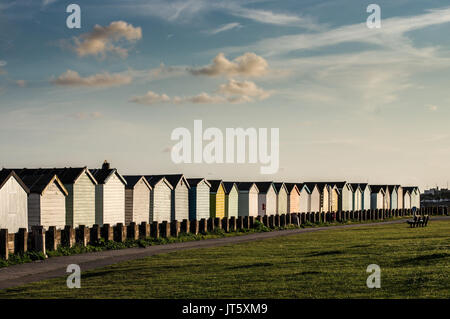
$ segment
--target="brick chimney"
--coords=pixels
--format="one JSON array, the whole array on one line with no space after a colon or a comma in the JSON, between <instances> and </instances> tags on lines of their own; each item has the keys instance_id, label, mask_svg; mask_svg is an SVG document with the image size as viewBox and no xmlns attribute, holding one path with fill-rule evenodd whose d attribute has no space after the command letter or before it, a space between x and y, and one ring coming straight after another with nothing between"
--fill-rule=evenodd
<instances>
[{"instance_id":1,"label":"brick chimney","mask_svg":"<svg viewBox=\"0 0 450 319\"><path fill-rule=\"evenodd\" d=\"M110 163L105 160L102 165L102 169L105 170L109 170L110 168Z\"/></svg>"}]
</instances>

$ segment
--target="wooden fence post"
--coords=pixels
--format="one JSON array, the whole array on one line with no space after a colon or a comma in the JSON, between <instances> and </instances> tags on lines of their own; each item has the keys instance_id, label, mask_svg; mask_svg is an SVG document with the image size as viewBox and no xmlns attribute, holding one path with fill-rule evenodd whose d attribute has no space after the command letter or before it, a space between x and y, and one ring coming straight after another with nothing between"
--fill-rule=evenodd
<instances>
[{"instance_id":1,"label":"wooden fence post","mask_svg":"<svg viewBox=\"0 0 450 319\"><path fill-rule=\"evenodd\" d=\"M32 226L32 246L34 251L41 252L45 255L46 254L45 235L45 231L43 227L44 226Z\"/></svg>"},{"instance_id":2,"label":"wooden fence post","mask_svg":"<svg viewBox=\"0 0 450 319\"><path fill-rule=\"evenodd\" d=\"M150 224L144 221L139 225L139 238L144 239L150 237Z\"/></svg>"},{"instance_id":3,"label":"wooden fence post","mask_svg":"<svg viewBox=\"0 0 450 319\"><path fill-rule=\"evenodd\" d=\"M58 244L59 244L57 236L57 230L55 226L50 226L46 232L46 249L52 251L54 251L58 249Z\"/></svg>"},{"instance_id":4,"label":"wooden fence post","mask_svg":"<svg viewBox=\"0 0 450 319\"><path fill-rule=\"evenodd\" d=\"M150 236L155 239L161 238L160 237L160 226L158 222L156 221L154 221L150 226Z\"/></svg>"},{"instance_id":5,"label":"wooden fence post","mask_svg":"<svg viewBox=\"0 0 450 319\"><path fill-rule=\"evenodd\" d=\"M191 220L189 221L189 225L190 227L189 232L195 235L197 235L199 232L199 221L197 220Z\"/></svg>"},{"instance_id":6,"label":"wooden fence post","mask_svg":"<svg viewBox=\"0 0 450 319\"><path fill-rule=\"evenodd\" d=\"M87 246L87 245L90 241L90 235L89 228L84 225L79 225L77 229L76 227L75 234L75 242L83 246Z\"/></svg>"},{"instance_id":7,"label":"wooden fence post","mask_svg":"<svg viewBox=\"0 0 450 319\"><path fill-rule=\"evenodd\" d=\"M131 239L132 240L138 240L139 238L139 226L134 222L130 222L130 223L127 227L127 238Z\"/></svg>"},{"instance_id":8,"label":"wooden fence post","mask_svg":"<svg viewBox=\"0 0 450 319\"><path fill-rule=\"evenodd\" d=\"M6 260L8 260L9 256L9 248L8 241L9 243L8 229L0 229L0 257L1 257Z\"/></svg>"},{"instance_id":9,"label":"wooden fence post","mask_svg":"<svg viewBox=\"0 0 450 319\"><path fill-rule=\"evenodd\" d=\"M101 230L99 225L98 224L94 224L90 229L90 243L93 244L97 244L101 237Z\"/></svg>"},{"instance_id":10,"label":"wooden fence post","mask_svg":"<svg viewBox=\"0 0 450 319\"><path fill-rule=\"evenodd\" d=\"M171 230L170 232L171 236L176 237L178 237L180 232L180 222L176 220L171 222Z\"/></svg>"},{"instance_id":11,"label":"wooden fence post","mask_svg":"<svg viewBox=\"0 0 450 319\"><path fill-rule=\"evenodd\" d=\"M112 241L113 239L113 231L111 226L109 225L111 224L104 224L101 228L101 237L106 241Z\"/></svg>"},{"instance_id":12,"label":"wooden fence post","mask_svg":"<svg viewBox=\"0 0 450 319\"><path fill-rule=\"evenodd\" d=\"M20 228L17 234L16 233L15 248L15 252L19 253L23 253L27 251L28 249L28 233L26 228Z\"/></svg>"}]
</instances>

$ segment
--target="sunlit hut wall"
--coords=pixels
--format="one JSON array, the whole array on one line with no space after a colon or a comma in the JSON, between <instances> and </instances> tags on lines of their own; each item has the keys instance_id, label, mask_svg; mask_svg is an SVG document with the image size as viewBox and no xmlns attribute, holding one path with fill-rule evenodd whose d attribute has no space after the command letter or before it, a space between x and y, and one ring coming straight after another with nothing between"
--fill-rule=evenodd
<instances>
[{"instance_id":1,"label":"sunlit hut wall","mask_svg":"<svg viewBox=\"0 0 450 319\"><path fill-rule=\"evenodd\" d=\"M339 191L339 211L351 211L353 207L353 189L352 189L350 184L344 181L345 182L338 182L328 183L331 184L335 184Z\"/></svg>"},{"instance_id":2,"label":"sunlit hut wall","mask_svg":"<svg viewBox=\"0 0 450 319\"><path fill-rule=\"evenodd\" d=\"M385 187L382 186L384 185L370 185L371 193L371 209L384 209L385 207Z\"/></svg>"},{"instance_id":3,"label":"sunlit hut wall","mask_svg":"<svg viewBox=\"0 0 450 319\"><path fill-rule=\"evenodd\" d=\"M171 220L176 220L181 221L189 218L189 204L188 200L189 196L189 189L190 187L186 179L183 174L174 174L170 175L163 175L169 182L172 186L172 203Z\"/></svg>"},{"instance_id":4,"label":"sunlit hut wall","mask_svg":"<svg viewBox=\"0 0 450 319\"><path fill-rule=\"evenodd\" d=\"M28 228L28 202L27 197L29 190L20 178L13 172L1 170L0 173L0 229L6 229L11 233L18 232L19 228Z\"/></svg>"},{"instance_id":5,"label":"sunlit hut wall","mask_svg":"<svg viewBox=\"0 0 450 319\"><path fill-rule=\"evenodd\" d=\"M326 183L316 183L317 187L320 193L320 212L327 212L330 210L329 205L329 185Z\"/></svg>"},{"instance_id":6,"label":"sunlit hut wall","mask_svg":"<svg viewBox=\"0 0 450 319\"><path fill-rule=\"evenodd\" d=\"M307 182L306 184L310 190L310 206L308 210L308 212L318 212L320 211L321 203L321 195L316 182Z\"/></svg>"},{"instance_id":7,"label":"sunlit hut wall","mask_svg":"<svg viewBox=\"0 0 450 319\"><path fill-rule=\"evenodd\" d=\"M416 185L414 188L415 196L414 201L414 205L416 208L420 208L420 190Z\"/></svg>"},{"instance_id":8,"label":"sunlit hut wall","mask_svg":"<svg viewBox=\"0 0 450 319\"><path fill-rule=\"evenodd\" d=\"M208 180L211 186L210 191L210 218L221 218L225 217L225 191L222 180Z\"/></svg>"},{"instance_id":9,"label":"sunlit hut wall","mask_svg":"<svg viewBox=\"0 0 450 319\"><path fill-rule=\"evenodd\" d=\"M361 190L362 194L362 204L361 209L366 210L371 209L371 191L370 187L368 183L360 183L359 186Z\"/></svg>"},{"instance_id":10,"label":"sunlit hut wall","mask_svg":"<svg viewBox=\"0 0 450 319\"><path fill-rule=\"evenodd\" d=\"M286 188L288 192L288 210L287 208L288 213L296 213L300 211L300 192L296 184L294 183L286 183Z\"/></svg>"},{"instance_id":11,"label":"sunlit hut wall","mask_svg":"<svg viewBox=\"0 0 450 319\"><path fill-rule=\"evenodd\" d=\"M407 201L410 207L409 208L415 208L413 207L420 208L420 192L417 186L411 186L409 187L404 187L404 192L408 192L409 193L409 197L406 198L408 199L404 201L405 203L405 209L406 207L407 209L406 204Z\"/></svg>"},{"instance_id":12,"label":"sunlit hut wall","mask_svg":"<svg viewBox=\"0 0 450 319\"><path fill-rule=\"evenodd\" d=\"M150 219L150 197L151 187L145 177L140 175L126 175L128 176L123 176L127 184L125 188L125 223L128 224L132 222L139 224L143 222L149 223Z\"/></svg>"},{"instance_id":13,"label":"sunlit hut wall","mask_svg":"<svg viewBox=\"0 0 450 319\"><path fill-rule=\"evenodd\" d=\"M411 196L410 191L406 188L404 188L404 209L410 209L411 207Z\"/></svg>"},{"instance_id":14,"label":"sunlit hut wall","mask_svg":"<svg viewBox=\"0 0 450 319\"><path fill-rule=\"evenodd\" d=\"M358 183L351 183L352 193L352 210L354 211L361 210L362 208L362 191Z\"/></svg>"},{"instance_id":15,"label":"sunlit hut wall","mask_svg":"<svg viewBox=\"0 0 450 319\"><path fill-rule=\"evenodd\" d=\"M397 189L397 201L398 209L403 209L403 199L404 201L403 192L403 187L400 185L396 185Z\"/></svg>"},{"instance_id":16,"label":"sunlit hut wall","mask_svg":"<svg viewBox=\"0 0 450 319\"><path fill-rule=\"evenodd\" d=\"M238 217L238 208L239 192L236 183L232 182L224 182L225 194L225 211L226 217L230 218L231 217Z\"/></svg>"},{"instance_id":17,"label":"sunlit hut wall","mask_svg":"<svg viewBox=\"0 0 450 319\"><path fill-rule=\"evenodd\" d=\"M285 214L289 211L287 211L288 203L287 205L288 199L288 193L285 184L283 183L277 182L279 183L274 183L277 193L277 214Z\"/></svg>"},{"instance_id":18,"label":"sunlit hut wall","mask_svg":"<svg viewBox=\"0 0 450 319\"><path fill-rule=\"evenodd\" d=\"M70 167L68 168L50 168L28 169L13 169L20 174L27 175L57 175L59 179L63 184L68 193L65 199L66 212L65 217L65 224L70 226L77 227L80 225L84 225L89 227L95 224L95 190L97 183L96 179L92 175L86 167Z\"/></svg>"},{"instance_id":19,"label":"sunlit hut wall","mask_svg":"<svg viewBox=\"0 0 450 319\"><path fill-rule=\"evenodd\" d=\"M30 190L28 197L28 224L30 229L34 226L42 226L47 230L50 226L54 226L58 229L64 228L66 221L66 197L68 194L67 190L57 176L53 174L40 174L36 175L22 175L22 179Z\"/></svg>"},{"instance_id":20,"label":"sunlit hut wall","mask_svg":"<svg viewBox=\"0 0 450 319\"><path fill-rule=\"evenodd\" d=\"M298 188L300 193L299 202L299 212L304 213L309 212L310 210L311 202L311 192L307 185L304 183L296 183L297 188Z\"/></svg>"},{"instance_id":21,"label":"sunlit hut wall","mask_svg":"<svg viewBox=\"0 0 450 319\"><path fill-rule=\"evenodd\" d=\"M389 200L390 198L389 207L391 209L397 209L398 207L398 198L397 187L394 185L387 185L387 189L389 193Z\"/></svg>"},{"instance_id":22,"label":"sunlit hut wall","mask_svg":"<svg viewBox=\"0 0 450 319\"><path fill-rule=\"evenodd\" d=\"M206 219L210 217L210 183L203 178L194 178L190 179L186 179L190 187L189 192L189 220L200 220L204 218Z\"/></svg>"},{"instance_id":23,"label":"sunlit hut wall","mask_svg":"<svg viewBox=\"0 0 450 319\"><path fill-rule=\"evenodd\" d=\"M338 189L336 185L332 184L334 185L330 185L330 211L333 212L337 212L339 209L339 198L340 194ZM369 195L370 197L370 194Z\"/></svg>"},{"instance_id":24,"label":"sunlit hut wall","mask_svg":"<svg viewBox=\"0 0 450 319\"><path fill-rule=\"evenodd\" d=\"M239 191L238 206L238 216L258 216L258 193L259 191L255 183L251 182L236 182Z\"/></svg>"},{"instance_id":25,"label":"sunlit hut wall","mask_svg":"<svg viewBox=\"0 0 450 319\"><path fill-rule=\"evenodd\" d=\"M95 193L96 199L96 224L102 225L105 224L115 225L119 223L125 224L125 191L126 181L118 172L116 168L110 168L110 164L106 160L103 164L101 169L90 169L91 173L98 182Z\"/></svg>"},{"instance_id":26,"label":"sunlit hut wall","mask_svg":"<svg viewBox=\"0 0 450 319\"><path fill-rule=\"evenodd\" d=\"M152 188L150 194L150 222L158 222L169 221L171 220L172 204L172 193L173 187L165 177L161 175L146 175L145 177L148 182Z\"/></svg>"},{"instance_id":27,"label":"sunlit hut wall","mask_svg":"<svg viewBox=\"0 0 450 319\"><path fill-rule=\"evenodd\" d=\"M271 182L255 182L256 186L257 186L259 191L258 196L258 215L260 216L271 215L275 215L277 211L277 195L275 185Z\"/></svg>"}]
</instances>

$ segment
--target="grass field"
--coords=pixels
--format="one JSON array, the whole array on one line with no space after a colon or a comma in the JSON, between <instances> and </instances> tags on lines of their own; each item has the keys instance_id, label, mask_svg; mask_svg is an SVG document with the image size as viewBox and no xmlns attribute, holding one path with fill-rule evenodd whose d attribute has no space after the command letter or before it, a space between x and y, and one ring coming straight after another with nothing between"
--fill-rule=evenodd
<instances>
[{"instance_id":1,"label":"grass field","mask_svg":"<svg viewBox=\"0 0 450 319\"><path fill-rule=\"evenodd\" d=\"M404 224L398 224L323 231L213 248L180 251L122 263L82 274L81 289L67 289L65 277L0 291L0 298L231 298L450 298L450 221L432 221L427 228L409 228ZM381 268L381 289L368 289L366 285L367 276L366 269L369 264L378 264Z\"/></svg>"}]
</instances>

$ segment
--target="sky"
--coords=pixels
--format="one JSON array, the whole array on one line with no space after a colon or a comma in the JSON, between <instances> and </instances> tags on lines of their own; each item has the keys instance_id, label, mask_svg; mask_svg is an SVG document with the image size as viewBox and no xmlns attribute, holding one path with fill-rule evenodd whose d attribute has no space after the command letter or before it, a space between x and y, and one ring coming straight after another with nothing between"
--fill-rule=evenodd
<instances>
[{"instance_id":1,"label":"sky","mask_svg":"<svg viewBox=\"0 0 450 319\"><path fill-rule=\"evenodd\" d=\"M442 0L371 0L275 0L225 1L203 0L173 1L109 0L68 2L56 0L12 1L0 0L0 167L99 166L106 159L123 174L146 174L183 173L189 177L231 180L270 180L291 182L343 180L376 184L418 185L422 189L435 186L446 187L450 177L450 131L448 127L450 95L450 4ZM175 164L171 159L171 133L175 128L184 127L193 130L194 120L203 120L203 128L279 128L280 139L279 170L275 175L260 175L260 164ZM381 29L368 29L366 7L373 2L381 7ZM72 2L81 7L81 28L68 29L66 8Z\"/></svg>"}]
</instances>

